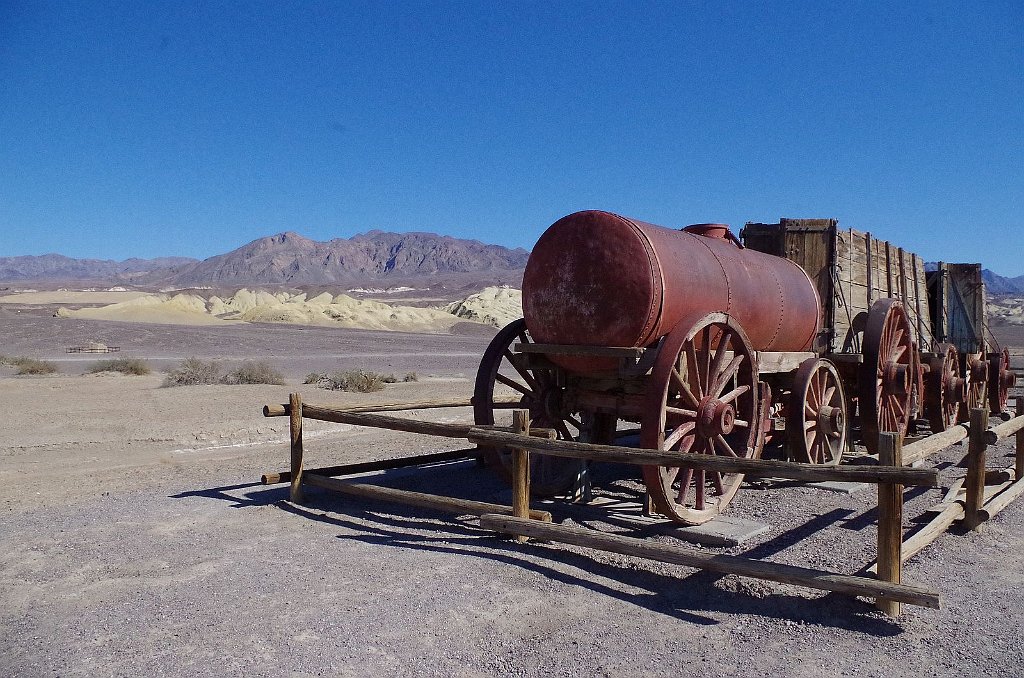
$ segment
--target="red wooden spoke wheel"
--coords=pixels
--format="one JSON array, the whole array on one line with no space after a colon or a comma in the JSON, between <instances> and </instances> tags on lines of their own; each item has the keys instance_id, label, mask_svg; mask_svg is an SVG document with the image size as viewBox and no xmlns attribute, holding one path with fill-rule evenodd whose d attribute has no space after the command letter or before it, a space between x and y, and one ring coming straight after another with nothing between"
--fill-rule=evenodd
<instances>
[{"instance_id":1,"label":"red wooden spoke wheel","mask_svg":"<svg viewBox=\"0 0 1024 678\"><path fill-rule=\"evenodd\" d=\"M525 355L513 353L511 348L514 343L533 343L523 319L518 319L499 331L483 354L476 378L473 401L475 422L479 425L493 425L496 420L496 411L528 408L532 427L556 428L559 439L576 440L582 425L578 414L562 412L561 401L562 390L557 372L552 370L535 370L527 367ZM582 488L587 479L587 465L585 461L537 454L530 454L531 492L538 496L555 496ZM482 447L484 460L507 481L511 479L511 454L504 448ZM513 404L495 404L495 395L504 396L520 396L520 402Z\"/></svg>"},{"instance_id":2,"label":"red wooden spoke wheel","mask_svg":"<svg viewBox=\"0 0 1024 678\"><path fill-rule=\"evenodd\" d=\"M649 449L748 458L759 457L757 368L749 340L737 322L721 312L685 318L665 337L649 378L641 427L641 446ZM643 467L644 481L657 510L677 522L694 525L710 521L726 508L741 485L743 476L669 465Z\"/></svg>"},{"instance_id":3,"label":"red wooden spoke wheel","mask_svg":"<svg viewBox=\"0 0 1024 678\"><path fill-rule=\"evenodd\" d=\"M847 442L847 412L845 395L838 369L830 360L811 358L801 364L795 376L790 397L790 414L786 423L791 452L798 461L829 465L839 465Z\"/></svg>"},{"instance_id":4,"label":"red wooden spoke wheel","mask_svg":"<svg viewBox=\"0 0 1024 678\"><path fill-rule=\"evenodd\" d=\"M989 363L984 353L970 353L965 356L963 361L964 395L965 406L960 408L959 415L959 422L969 422L971 410L978 408L989 408L988 380Z\"/></svg>"},{"instance_id":5,"label":"red wooden spoke wheel","mask_svg":"<svg viewBox=\"0 0 1024 678\"><path fill-rule=\"evenodd\" d=\"M1016 385L1016 375L1010 368L1009 350L1005 347L1001 352L989 354L989 405L991 414L996 415L1005 411L1007 406L1009 389Z\"/></svg>"},{"instance_id":6,"label":"red wooden spoke wheel","mask_svg":"<svg viewBox=\"0 0 1024 678\"><path fill-rule=\"evenodd\" d=\"M870 310L864 336L864 359L858 381L859 401L859 412L863 442L871 453L877 453L880 432L897 433L901 438L906 434L911 412L915 362L911 327L902 303L895 299L888 298L876 301Z\"/></svg>"},{"instance_id":7,"label":"red wooden spoke wheel","mask_svg":"<svg viewBox=\"0 0 1024 678\"><path fill-rule=\"evenodd\" d=\"M937 348L937 356L931 359L925 387L925 411L933 434L946 430L957 423L960 406L964 399L964 381L960 374L959 360L956 348L950 344L940 344Z\"/></svg>"}]
</instances>

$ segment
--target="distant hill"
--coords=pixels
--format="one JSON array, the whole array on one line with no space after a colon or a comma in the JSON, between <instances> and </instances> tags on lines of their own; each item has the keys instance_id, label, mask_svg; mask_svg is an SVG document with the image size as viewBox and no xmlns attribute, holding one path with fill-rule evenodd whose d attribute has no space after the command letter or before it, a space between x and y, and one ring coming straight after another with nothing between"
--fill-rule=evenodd
<instances>
[{"instance_id":1,"label":"distant hill","mask_svg":"<svg viewBox=\"0 0 1024 678\"><path fill-rule=\"evenodd\" d=\"M198 260L182 257L168 257L152 259L143 259L133 258L121 261L90 259L76 259L57 254L47 254L39 256L0 257L0 281L59 280L91 280L115 282L130 279L151 271L195 263Z\"/></svg>"},{"instance_id":2,"label":"distant hill","mask_svg":"<svg viewBox=\"0 0 1024 678\"><path fill-rule=\"evenodd\" d=\"M1024 276L1009 278L994 273L984 268L981 274L986 285L986 289L989 294L996 294L1019 295L1024 294Z\"/></svg>"},{"instance_id":3,"label":"distant hill","mask_svg":"<svg viewBox=\"0 0 1024 678\"><path fill-rule=\"evenodd\" d=\"M515 271L525 268L528 251L427 233L393 233L374 230L348 239L335 239L325 242L314 241L293 232L287 232L259 239L233 251L198 262L151 273L144 280L151 284L169 284L181 287L203 285L219 286L286 283L291 285L306 284L352 283L391 278L415 278L441 274Z\"/></svg>"},{"instance_id":4,"label":"distant hill","mask_svg":"<svg viewBox=\"0 0 1024 678\"><path fill-rule=\"evenodd\" d=\"M202 260L179 258L115 261L74 259L54 254L35 257L28 256L0 258L0 281L104 281L112 284L125 283L147 286L197 287L202 286L222 287L281 284L297 285L338 284L363 284L377 280L449 277L473 274L513 283L520 279L528 257L528 251L428 233L392 233L375 230L349 238L319 242L290 231L258 239L230 252Z\"/></svg>"},{"instance_id":5,"label":"distant hill","mask_svg":"<svg viewBox=\"0 0 1024 678\"><path fill-rule=\"evenodd\" d=\"M1005 277L997 274L988 269L982 269L982 278L985 283L987 293L991 295L1024 295L1024 276L1020 276L1012 278ZM926 262L925 267L926 271L932 271L937 270L937 263L933 262Z\"/></svg>"}]
</instances>

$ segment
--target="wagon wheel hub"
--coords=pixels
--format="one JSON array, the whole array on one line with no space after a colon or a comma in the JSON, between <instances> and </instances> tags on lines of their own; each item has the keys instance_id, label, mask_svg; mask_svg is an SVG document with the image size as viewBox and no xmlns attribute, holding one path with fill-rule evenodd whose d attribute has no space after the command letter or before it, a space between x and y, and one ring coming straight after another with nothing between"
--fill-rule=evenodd
<instances>
[{"instance_id":1,"label":"wagon wheel hub","mask_svg":"<svg viewBox=\"0 0 1024 678\"><path fill-rule=\"evenodd\" d=\"M977 383L983 382L987 380L988 370L988 362L977 358L971 358L968 366L971 372L971 380Z\"/></svg>"},{"instance_id":2,"label":"wagon wheel hub","mask_svg":"<svg viewBox=\"0 0 1024 678\"><path fill-rule=\"evenodd\" d=\"M845 427L845 418L842 408L822 405L818 413L818 426L826 435L835 437L841 434Z\"/></svg>"},{"instance_id":3,"label":"wagon wheel hub","mask_svg":"<svg viewBox=\"0 0 1024 678\"><path fill-rule=\"evenodd\" d=\"M900 396L904 396L910 392L911 383L909 366L898 362L894 360L890 360L885 364L883 372L883 387L886 393Z\"/></svg>"},{"instance_id":4,"label":"wagon wheel hub","mask_svg":"<svg viewBox=\"0 0 1024 678\"><path fill-rule=\"evenodd\" d=\"M719 435L728 435L734 430L736 418L736 411L732 404L723 402L716 398L708 397L703 399L698 410L697 423L697 431L700 436L706 438L713 438Z\"/></svg>"},{"instance_id":5,"label":"wagon wheel hub","mask_svg":"<svg viewBox=\"0 0 1024 678\"><path fill-rule=\"evenodd\" d=\"M946 390L946 399L953 403L960 403L965 402L966 391L965 386L965 380L959 377L951 376L944 385Z\"/></svg>"},{"instance_id":6,"label":"wagon wheel hub","mask_svg":"<svg viewBox=\"0 0 1024 678\"><path fill-rule=\"evenodd\" d=\"M562 420L564 414L563 401L563 390L560 388L553 387L544 389L540 402L542 415L549 421L553 422Z\"/></svg>"}]
</instances>

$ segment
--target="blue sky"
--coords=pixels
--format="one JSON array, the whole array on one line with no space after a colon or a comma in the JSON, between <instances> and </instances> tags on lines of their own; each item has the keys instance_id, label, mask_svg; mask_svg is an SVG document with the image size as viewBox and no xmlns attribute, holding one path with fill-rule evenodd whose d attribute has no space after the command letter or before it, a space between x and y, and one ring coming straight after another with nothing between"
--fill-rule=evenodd
<instances>
[{"instance_id":1,"label":"blue sky","mask_svg":"<svg viewBox=\"0 0 1024 678\"><path fill-rule=\"evenodd\" d=\"M1020 228L1024 214L1024 5L1019 0L974 2L341 2L307 3L0 2L0 256L56 252L77 257L212 256L264 235L292 229L314 239L345 237L371 229L430 231L529 248L546 226L564 214L587 208L607 209L670 227L715 220L732 224L789 217L837 217L844 226L870 231L932 260L979 261L1003 275L1024 275Z\"/></svg>"}]
</instances>

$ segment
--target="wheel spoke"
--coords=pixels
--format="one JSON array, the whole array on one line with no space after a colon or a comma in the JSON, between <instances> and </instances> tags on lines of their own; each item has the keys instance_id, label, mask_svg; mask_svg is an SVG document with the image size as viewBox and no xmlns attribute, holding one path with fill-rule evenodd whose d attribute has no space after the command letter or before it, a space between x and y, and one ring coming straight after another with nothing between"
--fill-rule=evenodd
<instances>
[{"instance_id":1,"label":"wheel spoke","mask_svg":"<svg viewBox=\"0 0 1024 678\"><path fill-rule=\"evenodd\" d=\"M563 435L565 440L574 440L573 436L569 431L563 420L555 423L555 428Z\"/></svg>"},{"instance_id":2,"label":"wheel spoke","mask_svg":"<svg viewBox=\"0 0 1024 678\"><path fill-rule=\"evenodd\" d=\"M722 364L727 353L728 346L732 336L732 330L726 329L720 337L718 350L715 356L714 362L711 367L709 373L715 376L715 384L718 380L718 376L721 372Z\"/></svg>"},{"instance_id":3,"label":"wheel spoke","mask_svg":"<svg viewBox=\"0 0 1024 678\"><path fill-rule=\"evenodd\" d=\"M719 497L725 494L722 474L716 471L712 471L712 478L715 488Z\"/></svg>"},{"instance_id":4,"label":"wheel spoke","mask_svg":"<svg viewBox=\"0 0 1024 678\"><path fill-rule=\"evenodd\" d=\"M692 341L686 343L687 371L690 377L690 384L696 383L698 393L695 395L699 398L703 398L705 394L705 390L699 372L695 350L694 346Z\"/></svg>"},{"instance_id":5,"label":"wheel spoke","mask_svg":"<svg viewBox=\"0 0 1024 678\"><path fill-rule=\"evenodd\" d=\"M541 390L538 384L534 378L529 372L519 364L521 357L506 350L503 355L516 371L533 390L538 392Z\"/></svg>"},{"instance_id":6,"label":"wheel spoke","mask_svg":"<svg viewBox=\"0 0 1024 678\"><path fill-rule=\"evenodd\" d=\"M695 486L696 493L695 502L695 509L702 510L705 508L705 498L706 490L705 486L706 480L706 471L700 469L696 475L697 476Z\"/></svg>"},{"instance_id":7,"label":"wheel spoke","mask_svg":"<svg viewBox=\"0 0 1024 678\"><path fill-rule=\"evenodd\" d=\"M730 456L738 458L739 456L733 449L726 439L719 433L715 438L715 440L724 452Z\"/></svg>"},{"instance_id":8,"label":"wheel spoke","mask_svg":"<svg viewBox=\"0 0 1024 678\"><path fill-rule=\"evenodd\" d=\"M721 391L736 374L745 357L742 355L735 355L724 371L718 376L709 392L710 395L714 395Z\"/></svg>"},{"instance_id":9,"label":"wheel spoke","mask_svg":"<svg viewBox=\"0 0 1024 678\"><path fill-rule=\"evenodd\" d=\"M664 449L669 450L685 436L696 428L696 424L693 422L687 422L675 429L665 440L664 445Z\"/></svg>"},{"instance_id":10,"label":"wheel spoke","mask_svg":"<svg viewBox=\"0 0 1024 678\"><path fill-rule=\"evenodd\" d=\"M830 436L823 436L823 447L824 445L823 453L827 453L827 459L830 460L834 459L836 455L836 451L833 449L831 439L830 441Z\"/></svg>"},{"instance_id":11,"label":"wheel spoke","mask_svg":"<svg viewBox=\"0 0 1024 678\"><path fill-rule=\"evenodd\" d=\"M665 408L666 413L669 413L678 416L690 419L695 419L697 415L697 411L667 406Z\"/></svg>"},{"instance_id":12,"label":"wheel spoke","mask_svg":"<svg viewBox=\"0 0 1024 678\"><path fill-rule=\"evenodd\" d=\"M709 325L703 329L702 335L703 351L702 349L703 365L703 385L706 396L710 390L711 378L710 365L711 367L711 326Z\"/></svg>"},{"instance_id":13,"label":"wheel spoke","mask_svg":"<svg viewBox=\"0 0 1024 678\"><path fill-rule=\"evenodd\" d=\"M690 389L688 384L683 379L681 375L677 370L673 368L670 375L671 380L679 390L680 394L685 396L689 400L691 405L695 408L699 406L699 401Z\"/></svg>"},{"instance_id":14,"label":"wheel spoke","mask_svg":"<svg viewBox=\"0 0 1024 678\"><path fill-rule=\"evenodd\" d=\"M725 403L729 403L750 390L750 386L746 385L742 385L720 398L721 402Z\"/></svg>"},{"instance_id":15,"label":"wheel spoke","mask_svg":"<svg viewBox=\"0 0 1024 678\"><path fill-rule=\"evenodd\" d=\"M677 496L677 503L681 505L685 505L687 494L688 496L689 487L693 477L693 469L688 467L683 475L679 485L679 490Z\"/></svg>"},{"instance_id":16,"label":"wheel spoke","mask_svg":"<svg viewBox=\"0 0 1024 678\"><path fill-rule=\"evenodd\" d=\"M531 398L536 399L536 393L525 386L498 372L495 376L495 380Z\"/></svg>"}]
</instances>

